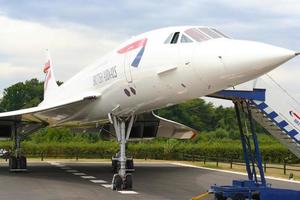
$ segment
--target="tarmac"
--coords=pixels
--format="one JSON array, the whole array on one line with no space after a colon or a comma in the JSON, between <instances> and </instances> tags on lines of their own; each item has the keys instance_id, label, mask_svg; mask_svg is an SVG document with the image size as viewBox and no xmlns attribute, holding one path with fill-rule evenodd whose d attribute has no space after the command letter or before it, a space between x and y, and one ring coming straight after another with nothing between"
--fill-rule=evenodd
<instances>
[{"instance_id":1,"label":"tarmac","mask_svg":"<svg viewBox=\"0 0 300 200\"><path fill-rule=\"evenodd\" d=\"M145 200L187 200L202 193L206 192L209 187L214 184L230 184L233 179L246 179L245 175L230 173L202 168L197 168L175 163L135 163L135 171L133 175L134 186L133 190L127 191L114 191L110 189L112 176L111 167L110 163L103 163L57 162L32 162L28 163L28 172L10 173L8 170L7 163L0 163L0 199L5 200L92 200L96 199L105 200L109 199L134 200L140 199ZM277 180L267 180L274 187L278 187L290 189L300 189L300 183Z\"/></svg>"}]
</instances>

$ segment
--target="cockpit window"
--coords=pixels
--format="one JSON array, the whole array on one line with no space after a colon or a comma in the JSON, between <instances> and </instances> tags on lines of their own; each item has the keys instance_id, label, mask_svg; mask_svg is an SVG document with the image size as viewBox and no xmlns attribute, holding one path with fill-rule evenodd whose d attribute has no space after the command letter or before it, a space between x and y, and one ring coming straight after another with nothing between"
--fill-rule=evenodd
<instances>
[{"instance_id":1,"label":"cockpit window","mask_svg":"<svg viewBox=\"0 0 300 200\"><path fill-rule=\"evenodd\" d=\"M165 41L164 43L167 44L173 44L177 43L180 33L181 32L173 32L175 33L171 33Z\"/></svg>"},{"instance_id":2,"label":"cockpit window","mask_svg":"<svg viewBox=\"0 0 300 200\"><path fill-rule=\"evenodd\" d=\"M169 44L172 38L174 33L171 33L167 38L164 43L167 44Z\"/></svg>"},{"instance_id":3,"label":"cockpit window","mask_svg":"<svg viewBox=\"0 0 300 200\"><path fill-rule=\"evenodd\" d=\"M222 36L223 37L228 38L230 38L219 31L215 29L212 29L212 30Z\"/></svg>"},{"instance_id":4,"label":"cockpit window","mask_svg":"<svg viewBox=\"0 0 300 200\"><path fill-rule=\"evenodd\" d=\"M212 30L208 28L199 28L200 31L209 36L212 38L221 38L222 36Z\"/></svg>"},{"instance_id":5,"label":"cockpit window","mask_svg":"<svg viewBox=\"0 0 300 200\"><path fill-rule=\"evenodd\" d=\"M206 41L204 40L208 40L210 39L207 35L203 34L200 30L195 28L192 28L185 31L185 33L193 39L199 42Z\"/></svg>"},{"instance_id":6,"label":"cockpit window","mask_svg":"<svg viewBox=\"0 0 300 200\"><path fill-rule=\"evenodd\" d=\"M173 44L177 43L179 36L180 33L179 32L175 32L170 43Z\"/></svg>"},{"instance_id":7,"label":"cockpit window","mask_svg":"<svg viewBox=\"0 0 300 200\"><path fill-rule=\"evenodd\" d=\"M185 33L190 37L198 42L200 42L212 39L223 38L229 38L229 37L223 34L215 29L203 27L199 27L201 28L192 28L188 29L183 33Z\"/></svg>"},{"instance_id":8,"label":"cockpit window","mask_svg":"<svg viewBox=\"0 0 300 200\"><path fill-rule=\"evenodd\" d=\"M182 34L180 42L183 43L189 43L193 42L191 39L186 36L187 35Z\"/></svg>"}]
</instances>

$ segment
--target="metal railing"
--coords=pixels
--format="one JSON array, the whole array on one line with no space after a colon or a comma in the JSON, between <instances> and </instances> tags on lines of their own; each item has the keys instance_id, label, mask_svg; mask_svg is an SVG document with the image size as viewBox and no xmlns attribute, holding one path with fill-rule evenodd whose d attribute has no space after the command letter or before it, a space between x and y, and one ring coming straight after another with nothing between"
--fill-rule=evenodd
<instances>
[{"instance_id":1,"label":"metal railing","mask_svg":"<svg viewBox=\"0 0 300 200\"><path fill-rule=\"evenodd\" d=\"M186 161L199 162L203 162L204 166L207 162L211 162L216 163L216 167L219 167L219 163L222 163L229 164L230 169L233 169L233 166L236 165L241 166L245 166L244 160L240 159L236 159L216 157L211 157L199 155L191 154L187 154L183 153L182 156L182 160ZM297 164L293 163L288 163L287 160L283 160L283 162L279 164L269 163L265 160L263 162L264 173L268 171L268 169L273 169L282 170L284 175L288 174L287 173L287 171L296 172L300 172L300 163Z\"/></svg>"}]
</instances>

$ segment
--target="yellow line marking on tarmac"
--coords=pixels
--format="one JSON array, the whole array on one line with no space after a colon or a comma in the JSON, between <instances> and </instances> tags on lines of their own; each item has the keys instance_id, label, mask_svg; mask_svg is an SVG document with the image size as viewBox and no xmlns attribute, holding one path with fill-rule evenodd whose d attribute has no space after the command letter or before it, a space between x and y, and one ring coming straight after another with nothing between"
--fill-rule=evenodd
<instances>
[{"instance_id":1,"label":"yellow line marking on tarmac","mask_svg":"<svg viewBox=\"0 0 300 200\"><path fill-rule=\"evenodd\" d=\"M199 195L195 197L191 197L193 198L190 200L200 200L208 196L209 194L209 192L206 192L206 193Z\"/></svg>"}]
</instances>

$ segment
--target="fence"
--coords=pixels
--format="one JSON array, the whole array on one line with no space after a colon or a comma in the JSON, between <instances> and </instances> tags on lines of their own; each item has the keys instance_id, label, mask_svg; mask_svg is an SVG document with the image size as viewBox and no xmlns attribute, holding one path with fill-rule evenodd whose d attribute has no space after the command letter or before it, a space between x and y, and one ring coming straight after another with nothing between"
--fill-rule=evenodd
<instances>
[{"instance_id":1,"label":"fence","mask_svg":"<svg viewBox=\"0 0 300 200\"><path fill-rule=\"evenodd\" d=\"M191 161L196 162L194 161L203 162L204 166L207 162L214 162L216 163L216 167L219 167L219 163L228 163L231 170L233 167L233 165L245 166L245 164L244 160L234 159L223 158L217 157L210 157L192 154L184 154L183 152L182 156L182 160ZM285 176L287 173L287 171L300 172L300 164L292 164L287 162L287 160L285 160L281 163L283 164L277 164L267 163L266 160L262 162L264 163L263 164L264 172L266 173L268 169L273 169L282 170ZM283 167L278 167L281 166Z\"/></svg>"},{"instance_id":2,"label":"fence","mask_svg":"<svg viewBox=\"0 0 300 200\"><path fill-rule=\"evenodd\" d=\"M220 157L212 157L199 155L195 154L179 153L169 155L165 155L141 154L132 154L132 157L142 159L155 159L172 160L193 161L203 162L204 166L208 162L216 163L216 167L219 167L219 163L224 163L229 165L230 169L232 169L234 165L241 166L245 166L245 162L241 159L237 159ZM66 152L63 153L59 152L55 152L47 153L42 151L33 153L28 152L25 154L29 157L41 158L42 162L45 158L69 158L78 160L81 158L92 158L105 159L109 159L114 155L110 152L102 152L100 154L93 152L89 153L88 151L84 153L80 151ZM269 159L264 159L263 164L264 172L266 172L270 169L282 170L283 174L286 175L287 171L300 173L300 164L294 164L290 163L286 160L279 164L269 163L266 161Z\"/></svg>"}]
</instances>

